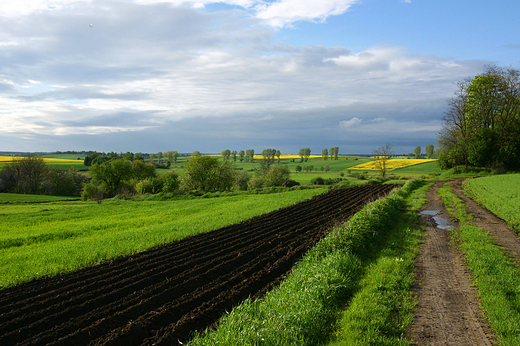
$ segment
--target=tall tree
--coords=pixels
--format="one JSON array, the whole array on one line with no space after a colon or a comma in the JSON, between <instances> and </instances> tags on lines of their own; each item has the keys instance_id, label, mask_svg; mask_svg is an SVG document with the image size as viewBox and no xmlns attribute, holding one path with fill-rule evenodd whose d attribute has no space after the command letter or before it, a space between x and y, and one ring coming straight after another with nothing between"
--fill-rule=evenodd
<instances>
[{"instance_id":1,"label":"tall tree","mask_svg":"<svg viewBox=\"0 0 520 346\"><path fill-rule=\"evenodd\" d=\"M311 153L311 149L309 148L305 148L304 151L304 156L305 162L307 162L309 157L310 157Z\"/></svg>"},{"instance_id":2,"label":"tall tree","mask_svg":"<svg viewBox=\"0 0 520 346\"><path fill-rule=\"evenodd\" d=\"M421 154L421 147L419 146L417 146L414 150L415 159L419 159Z\"/></svg>"},{"instance_id":3,"label":"tall tree","mask_svg":"<svg viewBox=\"0 0 520 346\"><path fill-rule=\"evenodd\" d=\"M389 143L386 144L386 145L379 148L375 149L372 151L372 155L375 159L376 165L382 176L383 177L387 176L386 175L387 169L387 164L390 159L394 156L393 149L393 145Z\"/></svg>"},{"instance_id":4,"label":"tall tree","mask_svg":"<svg viewBox=\"0 0 520 346\"><path fill-rule=\"evenodd\" d=\"M245 154L244 150L240 150L239 155L239 161L242 162L244 161Z\"/></svg>"},{"instance_id":5,"label":"tall tree","mask_svg":"<svg viewBox=\"0 0 520 346\"><path fill-rule=\"evenodd\" d=\"M434 146L431 144L430 144L425 147L425 153L427 157L427 159L432 159L434 155Z\"/></svg>"},{"instance_id":6,"label":"tall tree","mask_svg":"<svg viewBox=\"0 0 520 346\"><path fill-rule=\"evenodd\" d=\"M329 153L328 149L322 149L322 156L323 160L327 160L329 155ZM331 154L332 156L332 153Z\"/></svg>"},{"instance_id":7,"label":"tall tree","mask_svg":"<svg viewBox=\"0 0 520 346\"><path fill-rule=\"evenodd\" d=\"M505 69L494 66L486 66L484 73L472 79L467 79L458 83L458 89L455 97L448 101L449 108L443 120L443 128L439 134L438 144L441 151L439 162L441 168L449 168L459 165L485 166L490 168L509 169L520 169L520 71L511 68Z\"/></svg>"}]
</instances>

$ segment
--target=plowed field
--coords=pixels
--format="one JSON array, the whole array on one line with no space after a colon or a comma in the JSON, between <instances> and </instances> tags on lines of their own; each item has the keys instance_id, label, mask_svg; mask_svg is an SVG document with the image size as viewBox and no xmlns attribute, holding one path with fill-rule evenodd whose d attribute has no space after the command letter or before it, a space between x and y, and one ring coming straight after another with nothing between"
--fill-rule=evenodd
<instances>
[{"instance_id":1,"label":"plowed field","mask_svg":"<svg viewBox=\"0 0 520 346\"><path fill-rule=\"evenodd\" d=\"M0 345L130 345L173 344L188 340L194 331L203 330L217 321L221 315L248 297L257 298L281 281L299 258L336 224L345 221L369 202L387 194L395 185L369 185L331 191L304 202L257 217L242 223L192 237L141 253L69 274L37 281L0 291Z\"/></svg>"}]
</instances>

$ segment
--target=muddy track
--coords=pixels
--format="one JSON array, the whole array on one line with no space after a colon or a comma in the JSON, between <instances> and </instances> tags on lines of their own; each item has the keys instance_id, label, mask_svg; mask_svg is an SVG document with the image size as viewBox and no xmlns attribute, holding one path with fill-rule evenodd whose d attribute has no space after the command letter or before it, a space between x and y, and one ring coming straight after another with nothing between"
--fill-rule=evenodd
<instances>
[{"instance_id":1,"label":"muddy track","mask_svg":"<svg viewBox=\"0 0 520 346\"><path fill-rule=\"evenodd\" d=\"M493 345L495 340L487 322L484 318L477 296L477 288L471 285L470 272L466 266L464 256L451 240L451 230L440 228L430 215L421 215L426 224L425 238L420 253L416 259L416 278L414 290L418 302L411 331L411 337L415 345L421 346L428 345L452 345L456 346L477 345ZM446 219L453 226L457 226L457 220L451 217L446 210L440 197L437 196L437 190L447 182L441 181L435 183L427 193L427 201L423 210L435 210L439 212L436 216ZM452 183L460 188L460 182L456 181Z\"/></svg>"},{"instance_id":2,"label":"muddy track","mask_svg":"<svg viewBox=\"0 0 520 346\"><path fill-rule=\"evenodd\" d=\"M215 323L222 314L248 297L257 298L281 281L299 258L336 224L345 221L369 202L387 194L395 185L370 185L331 191L307 201L260 216L239 224L189 238L138 254L62 276L33 282L9 289L0 291L0 345L30 345L37 344L60 345L133 345L170 344L188 340L194 331L200 331Z\"/></svg>"}]
</instances>

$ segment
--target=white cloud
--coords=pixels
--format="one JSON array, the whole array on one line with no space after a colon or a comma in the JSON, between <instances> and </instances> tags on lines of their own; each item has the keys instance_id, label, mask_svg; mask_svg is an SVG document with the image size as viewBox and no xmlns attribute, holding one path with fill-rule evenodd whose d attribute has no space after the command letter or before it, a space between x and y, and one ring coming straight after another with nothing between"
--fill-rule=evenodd
<instances>
[{"instance_id":1,"label":"white cloud","mask_svg":"<svg viewBox=\"0 0 520 346\"><path fill-rule=\"evenodd\" d=\"M340 121L339 126L343 128L351 128L359 126L362 122L362 120L356 117L354 117L349 120L345 121Z\"/></svg>"},{"instance_id":2,"label":"white cloud","mask_svg":"<svg viewBox=\"0 0 520 346\"><path fill-rule=\"evenodd\" d=\"M314 0L281 0L271 3L260 3L255 8L257 12L257 18L265 20L271 25L275 27L284 27L296 21L323 21L330 16L343 14L354 4L358 3L358 0L322 0L318 1Z\"/></svg>"},{"instance_id":3,"label":"white cloud","mask_svg":"<svg viewBox=\"0 0 520 346\"><path fill-rule=\"evenodd\" d=\"M267 132L275 140L299 141L309 137L307 130L312 128L318 138L331 139L327 134L337 130L337 140L341 142L347 129L366 130L381 134L387 124L414 123L441 117L445 99L452 96L453 82L480 72L481 62L461 62L442 57L414 55L400 47L376 46L355 54L345 47L304 46L299 47L272 41L277 29L261 25L245 10L206 12L187 6L164 4L138 5L134 3L99 1L64 4L59 11L43 10L18 18L3 17L0 21L0 42L12 42L17 44L3 45L0 51L0 112L3 132L10 136L0 136L1 150L45 150L38 141L56 134L90 145L102 142L85 137L105 132L106 147L94 150L151 150L138 145L174 144L206 141L208 146L188 149L210 151L211 147L237 138L264 146ZM291 11L297 3L281 1L264 5L265 18L305 18L307 9ZM330 15L346 10L354 1L324 1L312 6L316 20L323 13ZM121 135L119 147L110 147L115 134ZM432 123L422 129L429 131L439 123ZM65 150L74 149L61 146L47 150ZM318 117L322 131L314 130ZM246 6L254 3L236 0ZM223 147L216 147L213 151L220 152ZM143 135L142 142L133 140ZM392 136L401 133L394 129Z\"/></svg>"}]
</instances>

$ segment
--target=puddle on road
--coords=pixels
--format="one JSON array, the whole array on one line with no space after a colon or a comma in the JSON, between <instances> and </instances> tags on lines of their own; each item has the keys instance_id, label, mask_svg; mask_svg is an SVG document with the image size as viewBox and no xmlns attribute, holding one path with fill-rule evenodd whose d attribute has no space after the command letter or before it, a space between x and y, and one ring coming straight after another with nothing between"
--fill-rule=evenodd
<instances>
[{"instance_id":1,"label":"puddle on road","mask_svg":"<svg viewBox=\"0 0 520 346\"><path fill-rule=\"evenodd\" d=\"M420 214L432 216L437 225L435 226L440 229L447 230L455 228L454 226L450 224L448 220L444 218L439 216L434 216L440 213L440 211L434 210L424 210L420 212Z\"/></svg>"}]
</instances>

